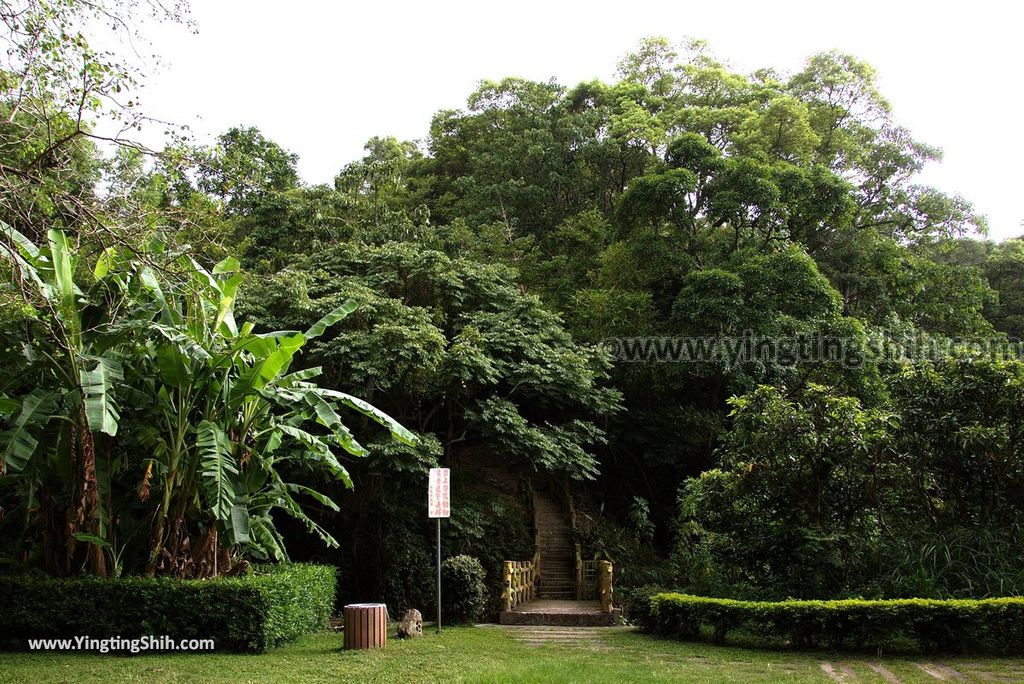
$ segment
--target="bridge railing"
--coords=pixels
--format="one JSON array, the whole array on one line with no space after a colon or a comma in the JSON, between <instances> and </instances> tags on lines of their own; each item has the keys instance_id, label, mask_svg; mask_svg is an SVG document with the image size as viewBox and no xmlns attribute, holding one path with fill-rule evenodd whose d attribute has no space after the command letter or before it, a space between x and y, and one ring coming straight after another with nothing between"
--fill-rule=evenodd
<instances>
[{"instance_id":1,"label":"bridge railing","mask_svg":"<svg viewBox=\"0 0 1024 684\"><path fill-rule=\"evenodd\" d=\"M502 596L503 610L508 612L522 603L532 600L535 595L535 587L538 574L539 559L536 555L534 560L528 561L504 561L503 571L504 589Z\"/></svg>"},{"instance_id":2,"label":"bridge railing","mask_svg":"<svg viewBox=\"0 0 1024 684\"><path fill-rule=\"evenodd\" d=\"M611 562L606 560L597 561L597 590L602 612L611 613L613 608L612 598L613 592L613 566Z\"/></svg>"},{"instance_id":3,"label":"bridge railing","mask_svg":"<svg viewBox=\"0 0 1024 684\"><path fill-rule=\"evenodd\" d=\"M602 612L612 612L613 581L613 564L606 560L582 560L579 545L576 545L576 594L577 600L600 600Z\"/></svg>"}]
</instances>

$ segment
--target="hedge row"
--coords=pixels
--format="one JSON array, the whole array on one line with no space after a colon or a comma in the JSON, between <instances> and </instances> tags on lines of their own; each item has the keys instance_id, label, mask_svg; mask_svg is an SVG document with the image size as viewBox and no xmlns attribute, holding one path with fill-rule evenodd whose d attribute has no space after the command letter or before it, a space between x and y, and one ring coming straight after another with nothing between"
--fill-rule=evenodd
<instances>
[{"instance_id":1,"label":"hedge row","mask_svg":"<svg viewBox=\"0 0 1024 684\"><path fill-rule=\"evenodd\" d=\"M25 650L29 638L65 638L85 635L94 638L120 637L130 639L145 636L170 636L175 639L214 638L216 650L262 652L314 629L326 627L334 606L336 570L330 566L297 564L274 566L258 566L252 575L204 580L180 580L169 578L63 579L29 576L0 576L0 647Z\"/></svg>"},{"instance_id":2,"label":"hedge row","mask_svg":"<svg viewBox=\"0 0 1024 684\"><path fill-rule=\"evenodd\" d=\"M953 652L976 651L1020 653L1024 650L1024 598L1004 598L977 600L934 600L918 599L755 602L694 596L675 593L660 593L635 602L631 618L649 631L685 640L696 640L705 635L720 644L731 634L739 633L802 648L828 647L833 648L881 649L907 643L920 650Z\"/></svg>"}]
</instances>

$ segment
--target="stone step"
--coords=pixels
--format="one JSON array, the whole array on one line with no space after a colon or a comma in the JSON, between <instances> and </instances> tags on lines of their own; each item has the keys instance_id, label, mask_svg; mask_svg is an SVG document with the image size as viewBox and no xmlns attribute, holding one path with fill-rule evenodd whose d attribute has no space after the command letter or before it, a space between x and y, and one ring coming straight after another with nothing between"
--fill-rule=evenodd
<instances>
[{"instance_id":1,"label":"stone step","mask_svg":"<svg viewBox=\"0 0 1024 684\"><path fill-rule=\"evenodd\" d=\"M617 609L611 613L603 613L596 611L564 612L556 612L544 610L532 611L503 611L499 617L500 624L507 625L517 625L571 627L582 627L611 626L618 623L620 613Z\"/></svg>"}]
</instances>

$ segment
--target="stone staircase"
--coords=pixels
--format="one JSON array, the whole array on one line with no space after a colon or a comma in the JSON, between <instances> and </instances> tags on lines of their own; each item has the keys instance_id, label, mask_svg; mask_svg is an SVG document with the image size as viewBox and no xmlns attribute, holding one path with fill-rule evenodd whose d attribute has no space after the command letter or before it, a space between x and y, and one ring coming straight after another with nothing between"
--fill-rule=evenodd
<instances>
[{"instance_id":1,"label":"stone staircase","mask_svg":"<svg viewBox=\"0 0 1024 684\"><path fill-rule=\"evenodd\" d=\"M561 500L545 491L534 491L533 500L536 514L538 543L541 556L539 598L554 600L574 600L576 596L575 555L568 512Z\"/></svg>"},{"instance_id":2,"label":"stone staircase","mask_svg":"<svg viewBox=\"0 0 1024 684\"><path fill-rule=\"evenodd\" d=\"M553 487L532 489L538 549L540 553L539 580L537 591L524 600L520 596L524 586L521 566L526 566L528 574L533 572L529 561L523 562L505 561L507 607L499 613L499 624L525 626L554 626L566 628L612 626L619 623L622 611L595 598L577 600L575 546L572 535L569 508L563 495ZM605 596L610 596L610 584Z\"/></svg>"}]
</instances>

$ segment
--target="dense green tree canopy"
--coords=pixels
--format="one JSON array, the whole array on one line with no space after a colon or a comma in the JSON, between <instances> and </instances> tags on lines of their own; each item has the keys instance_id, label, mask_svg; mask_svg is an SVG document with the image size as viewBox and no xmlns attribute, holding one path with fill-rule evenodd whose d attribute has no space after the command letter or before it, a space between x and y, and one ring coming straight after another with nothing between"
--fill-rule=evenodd
<instances>
[{"instance_id":1,"label":"dense green tree canopy","mask_svg":"<svg viewBox=\"0 0 1024 684\"><path fill-rule=\"evenodd\" d=\"M1010 351L1024 326L1022 242L987 243L984 222L965 199L920 184L919 171L942 155L898 123L870 65L838 51L812 55L797 72L738 72L700 43L649 38L621 60L616 79L568 85L511 78L480 82L463 107L436 113L421 144L380 135L323 186L300 182L296 156L252 126L233 127L207 147L175 140L157 155L123 141L107 155L90 127L99 116L134 117L117 93L130 87L135 72L91 50L77 28L100 4L38 2L49 14L0 13L19 48L33 35L50 50L15 52L0 78L0 220L10 227L0 238L0 335L14 379L0 383L4 482L32 482L26 497L0 488L0 507L60 512L39 529L72 531L38 543L50 567L61 563L53 538L69 545L63 570L88 562L96 573L112 551L101 490L135 494L131 509L149 511L143 566L186 574L221 544L235 556L282 556L283 513L343 547L336 552L352 591L377 593L402 606L424 600L420 577L430 561L419 503L423 473L434 464L506 464L575 492L587 555L615 557L625 576L731 595L978 595L1021 591L1020 534L1020 361L985 358L966 344L997 341ZM494 564L527 553L530 519L514 498L468 489L444 543ZM894 350L930 350L931 358L873 356L868 343ZM360 413L357 444L335 410L343 405ZM768 341L772 354L738 355L736 341ZM671 359L631 344L668 340ZM147 504L132 476L170 500ZM416 440L354 396L378 405L414 433ZM61 85L84 63L82 88ZM42 491L57 491L59 501L33 508ZM76 455L97 452L91 472Z\"/></svg>"}]
</instances>

